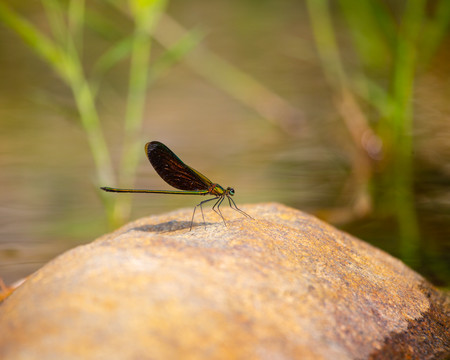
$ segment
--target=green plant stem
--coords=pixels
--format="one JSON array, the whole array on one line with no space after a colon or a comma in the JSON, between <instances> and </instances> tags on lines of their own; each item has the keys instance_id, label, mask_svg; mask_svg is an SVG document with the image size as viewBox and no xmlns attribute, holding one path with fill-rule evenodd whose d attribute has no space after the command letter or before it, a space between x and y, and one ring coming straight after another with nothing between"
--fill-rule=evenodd
<instances>
[{"instance_id":1,"label":"green plant stem","mask_svg":"<svg viewBox=\"0 0 450 360\"><path fill-rule=\"evenodd\" d=\"M119 184L123 187L129 187L134 184L136 170L139 162L142 145L142 141L138 141L143 119L148 83L149 72L148 71L151 52L152 39L151 35L166 4L166 0L157 0L150 2L141 2L134 0L130 2L135 28L132 40L129 85L125 119L124 138L122 156L120 167L120 173ZM131 197L123 197L120 201L120 206L116 207L116 213L123 218L127 218L131 210Z\"/></svg>"},{"instance_id":2,"label":"green plant stem","mask_svg":"<svg viewBox=\"0 0 450 360\"><path fill-rule=\"evenodd\" d=\"M142 142L138 141L140 129L142 128L142 123L145 104L148 76L148 70L151 47L151 38L137 29L133 42L131 54L131 63L129 83L129 89L125 120L125 127L123 149L122 157L120 167L120 175L119 184L123 187L129 187L134 183L134 179L142 148ZM120 216L127 218L131 210L131 197L123 197L121 205L117 210L123 212Z\"/></svg>"},{"instance_id":3,"label":"green plant stem","mask_svg":"<svg viewBox=\"0 0 450 360\"><path fill-rule=\"evenodd\" d=\"M67 57L67 70L63 77L73 94L79 112L81 124L85 132L87 139L94 161L96 172L96 185L103 184L115 184L115 180L111 158L101 126L99 117L96 108L94 97L88 81L84 76L81 63L76 55L73 47L68 47L70 53ZM117 200L105 197L102 193L102 199L105 205L109 224L113 227L120 225L123 220L117 216L114 210L117 206Z\"/></svg>"},{"instance_id":4,"label":"green plant stem","mask_svg":"<svg viewBox=\"0 0 450 360\"><path fill-rule=\"evenodd\" d=\"M413 180L413 126L412 103L414 80L416 68L418 37L423 20L426 0L419 0L407 2L397 46L392 85L392 95L394 106L390 121L393 134L393 166L392 170L396 212L398 220L401 242L402 258L409 263L412 259L419 259L418 252L420 237L417 215L415 210Z\"/></svg>"},{"instance_id":5,"label":"green plant stem","mask_svg":"<svg viewBox=\"0 0 450 360\"><path fill-rule=\"evenodd\" d=\"M370 127L366 116L358 104L349 85L349 81L345 71L341 58L338 45L333 28L329 0L309 0L306 2L309 13L319 58L321 62L325 77L331 88L334 94L334 103L347 129L353 144L353 150L351 154L353 181L355 185L352 214L353 217L359 217L364 216L371 210L372 204L369 192L372 170L370 161L366 149L362 144L362 138L370 136L375 138L375 135Z\"/></svg>"},{"instance_id":6,"label":"green plant stem","mask_svg":"<svg viewBox=\"0 0 450 360\"><path fill-rule=\"evenodd\" d=\"M94 159L96 170L96 181L100 184L115 184L112 164L97 112L93 95L88 82L84 75L81 62L70 37L63 35L67 33L64 29L58 4L52 1L46 2L48 14L52 20L54 32L58 32L55 37L66 42L60 45L47 37L30 23L17 14L5 4L0 3L0 16L38 55L44 59L70 88L74 96L80 116L80 120L87 137L88 144ZM108 200L103 197L110 223L115 224L117 223L112 210L112 204L114 200Z\"/></svg>"},{"instance_id":7,"label":"green plant stem","mask_svg":"<svg viewBox=\"0 0 450 360\"><path fill-rule=\"evenodd\" d=\"M338 46L334 34L328 0L307 0L306 2L309 13L317 49L327 81L336 89L346 86L347 81L339 53Z\"/></svg>"},{"instance_id":8,"label":"green plant stem","mask_svg":"<svg viewBox=\"0 0 450 360\"><path fill-rule=\"evenodd\" d=\"M261 82L247 73L243 71L209 49L201 44L198 44L193 51L187 54L184 59L184 63L189 66L192 70L235 99L260 115L267 120L278 126L288 133L292 133L293 129L290 119L296 119L296 121L304 121L304 116L303 112L267 87ZM160 26L154 31L153 36L161 45L167 49L171 48L175 42L189 34L189 32L167 13L161 15Z\"/></svg>"},{"instance_id":9,"label":"green plant stem","mask_svg":"<svg viewBox=\"0 0 450 360\"><path fill-rule=\"evenodd\" d=\"M88 136L88 143L93 154L94 160L97 170L97 180L101 183L110 182L114 179L110 157L99 121L95 106L95 102L88 83L84 76L81 63L78 57L72 51L70 54L49 39L44 35L30 23L15 13L5 4L0 3L0 18L4 20L35 52L45 60L70 88L74 95L80 114L81 123Z\"/></svg>"}]
</instances>

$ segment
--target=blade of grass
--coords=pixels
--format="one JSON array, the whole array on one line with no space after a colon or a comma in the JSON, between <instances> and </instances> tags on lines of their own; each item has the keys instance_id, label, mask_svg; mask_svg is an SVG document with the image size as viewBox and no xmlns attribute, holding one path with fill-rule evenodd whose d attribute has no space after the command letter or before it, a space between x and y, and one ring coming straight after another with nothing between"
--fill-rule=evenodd
<instances>
[{"instance_id":1,"label":"blade of grass","mask_svg":"<svg viewBox=\"0 0 450 360\"><path fill-rule=\"evenodd\" d=\"M435 7L434 16L427 24L421 37L421 43L420 62L426 64L430 62L431 57L436 51L444 38L448 34L448 30L450 23L450 1L446 0L440 0Z\"/></svg>"},{"instance_id":2,"label":"blade of grass","mask_svg":"<svg viewBox=\"0 0 450 360\"><path fill-rule=\"evenodd\" d=\"M386 67L391 59L391 54L390 44L386 38L385 34L378 25L377 19L373 16L374 4L372 0L363 1L343 0L339 1L341 11L343 12L350 29L358 29L358 31L350 31L350 35L352 36L363 64L372 68ZM386 16L383 17L392 22L392 19Z\"/></svg>"},{"instance_id":3,"label":"blade of grass","mask_svg":"<svg viewBox=\"0 0 450 360\"><path fill-rule=\"evenodd\" d=\"M378 0L368 0L370 5L370 11L372 14L374 24L379 28L379 32L383 34L383 38L389 49L391 53L396 46L397 38L397 25L395 19L386 2ZM353 29L354 31L358 29ZM392 57L392 53L390 56Z\"/></svg>"},{"instance_id":4,"label":"blade of grass","mask_svg":"<svg viewBox=\"0 0 450 360\"><path fill-rule=\"evenodd\" d=\"M116 43L107 51L98 58L93 67L91 78L91 86L92 92L96 95L100 87L103 78L108 71L121 61L127 58L130 54L132 49L133 40L134 39L130 36Z\"/></svg>"},{"instance_id":5,"label":"blade of grass","mask_svg":"<svg viewBox=\"0 0 450 360\"><path fill-rule=\"evenodd\" d=\"M197 29L193 29L186 34L175 44L167 49L160 57L155 60L151 69L150 68L149 82L154 82L160 77L164 75L172 66L179 62L187 56L193 49L200 44L205 35L204 31Z\"/></svg>"},{"instance_id":6,"label":"blade of grass","mask_svg":"<svg viewBox=\"0 0 450 360\"><path fill-rule=\"evenodd\" d=\"M372 169L369 156L374 157L380 156L371 148L364 145L375 141L362 141L363 137L377 140L377 137L369 126L368 120L354 96L342 62L337 41L334 32L330 7L328 0L307 0L306 4L310 17L314 36L320 61L326 78L335 95L334 100L335 105L348 131L354 149L349 155L352 162L352 180L354 184L353 217L361 217L371 211L372 203L369 192Z\"/></svg>"},{"instance_id":7,"label":"blade of grass","mask_svg":"<svg viewBox=\"0 0 450 360\"><path fill-rule=\"evenodd\" d=\"M61 77L66 78L68 75L68 70L66 67L66 55L53 41L43 34L29 22L24 19L13 11L9 6L4 3L0 2L0 17L4 23L17 33L27 45L46 61L47 63L51 64L56 71Z\"/></svg>"},{"instance_id":8,"label":"blade of grass","mask_svg":"<svg viewBox=\"0 0 450 360\"><path fill-rule=\"evenodd\" d=\"M342 9L350 19L350 30L358 43L362 41L356 33L364 32L375 41L369 45L358 44L356 48L365 67L369 69L371 53L390 49L393 64L391 76L392 86L390 90L386 90L361 72L356 74L355 89L372 104L381 116L378 129L384 144L385 162L389 165L384 175L385 185L381 188L391 190L386 201L393 210L399 227L400 249L403 259L410 263L419 259L418 248L420 236L414 201L413 176L413 115L412 103L415 73L418 66L417 53L419 46L420 35L424 32L424 25L426 0L406 2L400 26L396 27L387 9L378 1L371 0L356 6L353 2L341 0ZM334 52L337 47L333 42L333 30L330 24L326 0L309 0L308 4L319 50L324 68L328 78L332 77L335 82L345 79L340 59ZM376 50L379 46L383 45L383 49ZM373 14L371 20L368 11ZM344 82L344 89L348 88ZM321 34L315 29L320 29Z\"/></svg>"},{"instance_id":9,"label":"blade of grass","mask_svg":"<svg viewBox=\"0 0 450 360\"><path fill-rule=\"evenodd\" d=\"M259 81L247 73L244 72L200 44L198 44L193 51L188 53L184 59L184 63L188 65L191 69L244 105L248 107L266 119L287 132L299 129L298 123L304 123L304 116L302 111L291 104L283 98L272 91ZM161 13L159 21L159 25L151 34L164 48L168 49L172 48L177 41L185 36L190 32L184 28L174 19L166 13ZM114 0L108 0L114 7L128 15L121 6L121 2Z\"/></svg>"},{"instance_id":10,"label":"blade of grass","mask_svg":"<svg viewBox=\"0 0 450 360\"><path fill-rule=\"evenodd\" d=\"M311 24L316 43L316 46L323 69L328 82L334 89L340 91L341 87L346 87L347 80L339 53L337 42L335 38L328 1L329 0L307 0L306 2L308 11L310 15Z\"/></svg>"},{"instance_id":11,"label":"blade of grass","mask_svg":"<svg viewBox=\"0 0 450 360\"><path fill-rule=\"evenodd\" d=\"M64 46L66 40L68 35L67 31L67 27L64 20L64 15L61 3L55 0L41 0L48 19L53 37L55 42L60 46Z\"/></svg>"},{"instance_id":12,"label":"blade of grass","mask_svg":"<svg viewBox=\"0 0 450 360\"><path fill-rule=\"evenodd\" d=\"M68 7L68 35L70 42L74 43L79 55L83 54L83 32L85 17L85 0L70 0Z\"/></svg>"},{"instance_id":13,"label":"blade of grass","mask_svg":"<svg viewBox=\"0 0 450 360\"><path fill-rule=\"evenodd\" d=\"M128 97L125 117L124 138L121 162L120 161L119 184L123 187L129 187L134 183L137 166L139 162L140 147L142 142L138 141L140 132L142 125L145 102L148 84L148 72L152 41L151 35L166 4L166 0L131 0L129 3L135 26L132 42ZM131 209L131 197L125 197L119 210L127 217Z\"/></svg>"},{"instance_id":14,"label":"blade of grass","mask_svg":"<svg viewBox=\"0 0 450 360\"><path fill-rule=\"evenodd\" d=\"M105 139L104 139L95 105L94 99L88 83L84 76L81 63L76 55L72 50L70 54L57 44L39 31L37 28L17 14L6 4L0 2L0 18L12 29L19 35L26 44L47 62L69 87L73 92L80 116L81 123L87 136L88 142L95 164L97 177L97 181L101 184L109 183L114 184L114 175L112 169L112 165ZM112 210L111 201L104 198L104 202L107 206L107 212L111 223L117 223ZM61 32L58 37L65 31L60 28L61 23L58 15L54 14L50 16L55 22L54 26L56 32ZM49 2L49 6L54 5ZM47 11L51 11L49 7ZM60 11L56 8L56 12Z\"/></svg>"},{"instance_id":15,"label":"blade of grass","mask_svg":"<svg viewBox=\"0 0 450 360\"><path fill-rule=\"evenodd\" d=\"M426 0L418 0L411 2L407 2L403 17L399 35L394 68L392 87L393 99L396 105L391 118L386 120L390 121L394 136L394 165L393 169L395 202L397 210L401 242L402 258L409 263L420 258L418 252L420 236L414 201L413 176L413 126L412 103L414 81L417 62L418 38L424 21Z\"/></svg>"},{"instance_id":16,"label":"blade of grass","mask_svg":"<svg viewBox=\"0 0 450 360\"><path fill-rule=\"evenodd\" d=\"M132 37L127 37L115 43L110 49L100 56L94 65L92 73L94 78L101 79L104 75L107 72L119 62L125 59L130 54L132 49L133 41Z\"/></svg>"},{"instance_id":17,"label":"blade of grass","mask_svg":"<svg viewBox=\"0 0 450 360\"><path fill-rule=\"evenodd\" d=\"M114 42L127 36L124 30L129 19L126 19L122 25L122 23L118 24L116 17L119 17L123 11L119 11L116 7L112 8L112 14L105 15L102 9L98 9L90 7L87 7L85 13L85 23L86 27L100 36L100 37L109 42ZM108 6L111 0L109 0L103 5Z\"/></svg>"},{"instance_id":18,"label":"blade of grass","mask_svg":"<svg viewBox=\"0 0 450 360\"><path fill-rule=\"evenodd\" d=\"M302 123L304 119L303 112L267 87L248 73L241 70L220 56L211 51L206 47L199 43L192 52L188 53L184 61L190 68L223 91L261 116L285 131L291 133L295 129L300 128L297 123ZM176 41L186 35L189 32L184 28L174 19L167 14L163 14L160 21L160 26L155 30L154 35L155 39L163 46L167 49L170 49Z\"/></svg>"}]
</instances>

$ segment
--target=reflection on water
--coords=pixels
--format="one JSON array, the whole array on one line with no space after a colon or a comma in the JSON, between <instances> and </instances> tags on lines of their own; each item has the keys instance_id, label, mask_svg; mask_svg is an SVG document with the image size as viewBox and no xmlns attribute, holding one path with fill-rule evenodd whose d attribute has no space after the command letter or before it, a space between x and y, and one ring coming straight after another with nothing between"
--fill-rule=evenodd
<instances>
[{"instance_id":1,"label":"reflection on water","mask_svg":"<svg viewBox=\"0 0 450 360\"><path fill-rule=\"evenodd\" d=\"M301 118L289 119L294 131L286 132L236 101L183 66L176 67L149 92L141 138L142 152L136 188L165 189L170 188L157 175L146 159L143 148L147 141L158 140L167 144L184 161L223 186L236 188L236 204L276 201L315 214L400 258L401 252L396 221L389 212L374 208L363 216L354 211L355 197L351 153L346 146L347 135L333 109L329 91L314 56L313 44L303 44L304 51L292 50L297 37L310 32L305 12L297 14L304 21L293 21L291 12L278 8L275 17L272 11L260 12L253 29L249 20L240 19L243 28L235 28L218 14L209 8L201 10L209 16L198 20L209 25L211 29L207 44L286 98L304 114ZM112 184L95 184L93 163L84 134L78 126L71 94L43 64L6 29L0 27L0 41L6 50L0 53L1 77L0 94L0 275L7 283L27 275L67 249L93 240L108 230L97 187ZM415 175L416 206L420 223L421 239L418 258L404 260L438 285L449 285L450 194L449 190L450 128L448 102L436 89L442 88L441 79L448 79L449 68L442 65L437 73L429 73L419 81ZM124 109L123 90L126 74L119 68L111 76L111 86L100 95L101 116L116 164L119 160ZM198 197L141 194L134 196L132 219L197 204ZM181 2L174 1L171 6L175 17L192 23L194 11L189 13ZM263 44L259 40L266 26L271 28ZM389 189L369 189L381 194ZM229 36L238 30L241 36Z\"/></svg>"}]
</instances>

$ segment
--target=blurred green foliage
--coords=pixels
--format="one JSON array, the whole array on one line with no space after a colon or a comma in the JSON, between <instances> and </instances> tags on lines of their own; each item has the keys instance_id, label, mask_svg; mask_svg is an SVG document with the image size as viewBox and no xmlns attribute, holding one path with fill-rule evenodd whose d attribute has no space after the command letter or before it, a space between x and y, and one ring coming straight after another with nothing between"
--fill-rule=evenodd
<instances>
[{"instance_id":1,"label":"blurred green foliage","mask_svg":"<svg viewBox=\"0 0 450 360\"><path fill-rule=\"evenodd\" d=\"M81 126L88 141L96 171L95 186L130 187L134 185L136 171L144 141L155 139L147 134L145 139L140 138L145 101L151 97L150 87L180 61L195 74L238 101L250 115L223 123L218 112L225 113L228 107L201 103L203 119L192 121L182 119L173 128L178 137L207 130L213 146L219 137L226 139L227 149L218 151L214 160L225 154L234 156L226 168L236 165L238 173L248 173L246 194L249 198L267 201L261 194L273 200L316 212L328 221L350 229L353 223L364 222L365 231L357 235L389 251L417 269L426 261L434 279L445 279L448 265L440 252L445 245L429 245L429 228L425 229L417 206L416 121L414 98L416 81L427 70L449 32L450 2L446 0L389 1L385 0L350 1L308 0L304 2L254 1L221 1L216 7L200 0L187 4L180 1L176 6L185 23L194 22L207 23L216 32L209 44L202 42L204 33L197 29L187 30L167 13L168 0L129 1L39 0L39 14L45 14L45 19L33 17L11 1L0 2L0 19L22 39L59 77L71 91ZM124 138L113 147L120 150L119 167L113 172L111 150L107 145L99 98L109 75L120 66L119 76L128 73L124 120L118 131ZM112 228L128 220L132 197L100 194ZM334 111L339 119L338 142L319 140L336 129L322 120ZM314 113L315 108L327 107L328 94L320 82L315 67L318 60L330 91L333 110ZM196 99L175 92L169 103L180 108L175 117L182 118L188 102ZM160 210L163 200L154 199L145 205L146 214L152 205ZM339 151L346 169L339 168L331 154ZM313 36L317 56L310 50L309 29ZM350 191L344 190L346 178L352 178ZM327 206L338 210L332 215L326 211L320 211ZM300 13L307 6L309 24ZM70 232L77 226L68 214ZM221 56L211 51L213 47L228 54ZM441 234L433 234L436 242L445 240ZM203 18L209 11L215 12L211 19ZM348 197L344 201L336 200L341 193ZM240 46L244 50L237 55L232 52ZM89 42L86 34L99 36ZM316 202L308 209L308 202L312 197ZM163 50L155 52L155 41ZM155 130L159 124L155 123L148 127ZM186 142L193 145L192 135ZM241 155L249 150L254 155Z\"/></svg>"},{"instance_id":2,"label":"blurred green foliage","mask_svg":"<svg viewBox=\"0 0 450 360\"><path fill-rule=\"evenodd\" d=\"M36 26L5 3L0 3L0 19L20 36L25 43L53 69L71 90L77 106L80 121L87 138L96 168L96 185L106 185L127 187L133 184L138 162L138 154L142 144L138 141L143 117L143 111L150 78L155 79L183 57L198 41L200 35L196 30L183 37L150 66L153 31L167 4L167 0L149 0L145 1L131 0L127 2L109 1L110 6L126 15L134 25L131 33L123 34L107 16L95 11L95 7L89 7L84 0L73 0L66 2L55 0L41 0L49 26L48 33ZM121 161L118 172L120 179L115 179L110 153L107 145L97 109L96 98L102 79L117 63L125 58L129 59L130 65L126 111L123 127L123 141ZM101 54L97 60L93 62L93 71L89 71L84 64L83 33L87 26L101 31L115 29L108 32L116 34L108 50ZM129 218L131 197L113 197L100 194L106 209L111 227L116 227Z\"/></svg>"},{"instance_id":3,"label":"blurred green foliage","mask_svg":"<svg viewBox=\"0 0 450 360\"><path fill-rule=\"evenodd\" d=\"M419 251L420 231L415 205L414 184L414 128L413 99L415 79L418 73L426 67L448 30L450 19L450 2L443 0L434 2L422 0L400 2L398 8L389 7L385 1L375 0L362 1L340 0L338 7L347 24L347 29L352 39L356 66L345 70L330 9L333 2L326 0L308 0L307 4L319 55L327 79L336 96L336 106L354 144L353 171L358 179L360 198L366 207L382 213L389 212L396 217L401 241L402 258L409 263L420 261Z\"/></svg>"}]
</instances>

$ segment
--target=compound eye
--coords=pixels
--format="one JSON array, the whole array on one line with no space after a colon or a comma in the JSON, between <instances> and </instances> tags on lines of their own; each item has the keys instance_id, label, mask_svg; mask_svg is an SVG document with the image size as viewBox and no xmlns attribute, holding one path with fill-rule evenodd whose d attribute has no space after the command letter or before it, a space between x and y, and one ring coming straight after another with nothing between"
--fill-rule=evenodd
<instances>
[{"instance_id":1,"label":"compound eye","mask_svg":"<svg viewBox=\"0 0 450 360\"><path fill-rule=\"evenodd\" d=\"M233 188L229 188L229 194L233 196L235 194L235 190Z\"/></svg>"}]
</instances>

